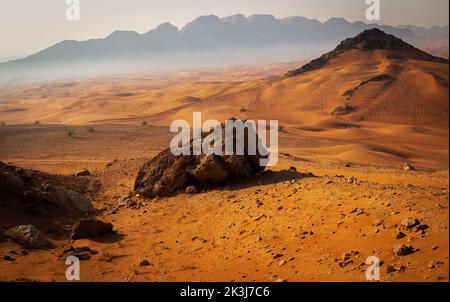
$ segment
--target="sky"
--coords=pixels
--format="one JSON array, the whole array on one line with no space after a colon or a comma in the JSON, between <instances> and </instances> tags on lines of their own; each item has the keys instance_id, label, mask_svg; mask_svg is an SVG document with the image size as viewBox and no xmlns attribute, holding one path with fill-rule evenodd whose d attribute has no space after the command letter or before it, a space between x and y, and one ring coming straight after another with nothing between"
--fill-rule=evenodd
<instances>
[{"instance_id":1,"label":"sky","mask_svg":"<svg viewBox=\"0 0 450 302\"><path fill-rule=\"evenodd\" d=\"M25 56L43 49L63 40L82 40L104 37L115 30L131 30L144 33L162 23L169 22L180 28L197 17L203 15L215 15L222 17L239 13L246 15L261 14L271 14L278 18L286 17L295 15L318 19L323 22L332 17L342 17L350 21L365 21L366 0L80 0L80 21L67 21L65 17L67 6L65 0L0 0L0 62ZM448 25L449 13L449 0L381 0L381 20L377 23L393 25L415 25L429 27L436 25Z\"/></svg>"}]
</instances>

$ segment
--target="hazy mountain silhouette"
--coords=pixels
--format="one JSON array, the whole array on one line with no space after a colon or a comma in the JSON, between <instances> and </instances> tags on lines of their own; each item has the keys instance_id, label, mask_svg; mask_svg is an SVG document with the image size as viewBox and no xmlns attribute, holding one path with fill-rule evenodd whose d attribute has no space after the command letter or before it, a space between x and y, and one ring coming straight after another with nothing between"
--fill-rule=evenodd
<instances>
[{"instance_id":1,"label":"hazy mountain silhouette","mask_svg":"<svg viewBox=\"0 0 450 302\"><path fill-rule=\"evenodd\" d=\"M392 34L412 44L420 47L424 40L429 43L430 36L442 37L448 29L437 27L426 29L410 26L397 27L368 24L361 22L349 22L341 18L332 18L324 23L311 19L300 17L293 17L278 19L270 15L257 15L246 17L242 15L234 15L220 19L211 15L197 18L180 29L166 22L145 33L141 34L131 31L116 31L104 38L81 41L66 40L22 59L0 64L0 83L16 82L36 80L55 79L66 77L92 76L101 74L210 66L227 64L264 63L279 61L309 59L330 49L340 41L349 36L353 36L370 28L378 28L387 33Z\"/></svg>"}]
</instances>

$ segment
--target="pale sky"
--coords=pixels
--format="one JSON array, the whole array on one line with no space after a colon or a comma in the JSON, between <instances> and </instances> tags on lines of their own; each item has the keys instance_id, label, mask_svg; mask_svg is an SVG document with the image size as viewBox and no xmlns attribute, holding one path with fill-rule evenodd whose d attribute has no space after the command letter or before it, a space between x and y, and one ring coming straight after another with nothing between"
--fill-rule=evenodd
<instances>
[{"instance_id":1,"label":"pale sky","mask_svg":"<svg viewBox=\"0 0 450 302\"><path fill-rule=\"evenodd\" d=\"M295 15L318 19L323 22L332 17L343 17L350 21L360 20L365 22L365 0L80 0L81 6L81 21L66 21L65 16L66 5L64 0L0 0L0 62L9 59L21 57L43 49L65 39L76 40L81 40L104 37L115 30L132 30L141 33L145 32L164 22L168 22L180 27L199 16L212 14L222 17L238 13L246 15L259 14L271 14L278 18L286 17ZM381 0L381 19L378 23L391 25L408 24L430 27L434 25L448 25L449 0Z\"/></svg>"}]
</instances>

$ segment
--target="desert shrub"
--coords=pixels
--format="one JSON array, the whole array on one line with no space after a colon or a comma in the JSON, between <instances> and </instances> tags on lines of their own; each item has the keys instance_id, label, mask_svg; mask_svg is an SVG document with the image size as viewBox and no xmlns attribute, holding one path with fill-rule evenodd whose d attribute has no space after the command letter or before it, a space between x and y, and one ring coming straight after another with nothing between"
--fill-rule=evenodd
<instances>
[{"instance_id":1,"label":"desert shrub","mask_svg":"<svg viewBox=\"0 0 450 302\"><path fill-rule=\"evenodd\" d=\"M87 131L90 132L90 133L95 132L95 128L93 126L89 126L88 128L87 126Z\"/></svg>"},{"instance_id":2,"label":"desert shrub","mask_svg":"<svg viewBox=\"0 0 450 302\"><path fill-rule=\"evenodd\" d=\"M142 123L143 127L144 126L148 125L148 122L144 120Z\"/></svg>"},{"instance_id":3,"label":"desert shrub","mask_svg":"<svg viewBox=\"0 0 450 302\"><path fill-rule=\"evenodd\" d=\"M244 113L242 112L247 112L248 111L245 107L241 107L240 110L240 112Z\"/></svg>"},{"instance_id":4,"label":"desert shrub","mask_svg":"<svg viewBox=\"0 0 450 302\"><path fill-rule=\"evenodd\" d=\"M35 121L33 124L33 126L39 126L40 125L40 121Z\"/></svg>"},{"instance_id":5,"label":"desert shrub","mask_svg":"<svg viewBox=\"0 0 450 302\"><path fill-rule=\"evenodd\" d=\"M67 132L68 137L73 137L73 136L75 133L76 132L72 129L68 129Z\"/></svg>"},{"instance_id":6,"label":"desert shrub","mask_svg":"<svg viewBox=\"0 0 450 302\"><path fill-rule=\"evenodd\" d=\"M3 121L0 121L0 126L4 126L7 124Z\"/></svg>"},{"instance_id":7,"label":"desert shrub","mask_svg":"<svg viewBox=\"0 0 450 302\"><path fill-rule=\"evenodd\" d=\"M283 125L279 125L278 127L278 131L281 132L282 132L286 129L285 128Z\"/></svg>"}]
</instances>

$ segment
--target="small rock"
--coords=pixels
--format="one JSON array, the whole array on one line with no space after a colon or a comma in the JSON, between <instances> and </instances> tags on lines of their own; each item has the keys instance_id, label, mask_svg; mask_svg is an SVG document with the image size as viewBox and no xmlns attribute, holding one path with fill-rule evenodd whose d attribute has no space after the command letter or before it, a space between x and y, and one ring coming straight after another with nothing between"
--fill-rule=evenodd
<instances>
[{"instance_id":1,"label":"small rock","mask_svg":"<svg viewBox=\"0 0 450 302\"><path fill-rule=\"evenodd\" d=\"M429 229L429 226L425 224L420 224L422 225L418 225L416 229L416 232L428 230L426 229Z\"/></svg>"},{"instance_id":2,"label":"small rock","mask_svg":"<svg viewBox=\"0 0 450 302\"><path fill-rule=\"evenodd\" d=\"M352 255L350 254L352 253L344 253L342 257L342 260L346 260L350 259Z\"/></svg>"},{"instance_id":3,"label":"small rock","mask_svg":"<svg viewBox=\"0 0 450 302\"><path fill-rule=\"evenodd\" d=\"M7 261L12 261L10 262L15 261L15 259L8 255L4 255L6 256L3 256L3 259Z\"/></svg>"},{"instance_id":4,"label":"small rock","mask_svg":"<svg viewBox=\"0 0 450 302\"><path fill-rule=\"evenodd\" d=\"M197 193L197 188L194 186L188 186L185 191L187 195L188 194L193 194Z\"/></svg>"},{"instance_id":5,"label":"small rock","mask_svg":"<svg viewBox=\"0 0 450 302\"><path fill-rule=\"evenodd\" d=\"M122 196L118 198L117 200L118 204L117 202L117 207L126 207L128 202L128 197L124 196Z\"/></svg>"},{"instance_id":6,"label":"small rock","mask_svg":"<svg viewBox=\"0 0 450 302\"><path fill-rule=\"evenodd\" d=\"M265 216L265 214L261 214L257 216L253 219L256 221L258 221Z\"/></svg>"},{"instance_id":7,"label":"small rock","mask_svg":"<svg viewBox=\"0 0 450 302\"><path fill-rule=\"evenodd\" d=\"M404 170L408 171L412 171L416 170L415 167L408 163L405 163L404 166Z\"/></svg>"},{"instance_id":8,"label":"small rock","mask_svg":"<svg viewBox=\"0 0 450 302\"><path fill-rule=\"evenodd\" d=\"M87 246L74 248L73 246L69 246L64 249L63 253L63 257L72 256L74 256L78 258L78 259L82 261L86 261L91 259L91 255L95 255L99 252L93 250L88 247Z\"/></svg>"},{"instance_id":9,"label":"small rock","mask_svg":"<svg viewBox=\"0 0 450 302\"><path fill-rule=\"evenodd\" d=\"M52 246L51 242L33 225L22 225L11 229L11 233L15 234L14 239L16 241L27 248L32 249L38 249L47 248Z\"/></svg>"},{"instance_id":10,"label":"small rock","mask_svg":"<svg viewBox=\"0 0 450 302\"><path fill-rule=\"evenodd\" d=\"M357 208L353 209L350 213L351 214L355 214L357 216L364 214L364 209L362 208Z\"/></svg>"},{"instance_id":11,"label":"small rock","mask_svg":"<svg viewBox=\"0 0 450 302\"><path fill-rule=\"evenodd\" d=\"M409 218L401 221L401 226L402 226L408 229L414 228L416 226L420 225L420 221L417 219Z\"/></svg>"},{"instance_id":12,"label":"small rock","mask_svg":"<svg viewBox=\"0 0 450 302\"><path fill-rule=\"evenodd\" d=\"M407 236L402 232L398 232L396 236L396 239L401 239Z\"/></svg>"},{"instance_id":13,"label":"small rock","mask_svg":"<svg viewBox=\"0 0 450 302\"><path fill-rule=\"evenodd\" d=\"M75 239L92 238L111 233L113 232L113 224L104 222L94 219L83 219L75 224L72 230L71 239Z\"/></svg>"},{"instance_id":14,"label":"small rock","mask_svg":"<svg viewBox=\"0 0 450 302\"><path fill-rule=\"evenodd\" d=\"M296 167L292 166L290 167L289 167L288 171L293 172L297 172L297 171Z\"/></svg>"},{"instance_id":15,"label":"small rock","mask_svg":"<svg viewBox=\"0 0 450 302\"><path fill-rule=\"evenodd\" d=\"M390 274L396 272L397 270L393 265L389 265L385 268L387 269L385 270L387 274Z\"/></svg>"},{"instance_id":16,"label":"small rock","mask_svg":"<svg viewBox=\"0 0 450 302\"><path fill-rule=\"evenodd\" d=\"M347 183L352 184L356 184L358 181L356 177L352 176L347 179Z\"/></svg>"},{"instance_id":17,"label":"small rock","mask_svg":"<svg viewBox=\"0 0 450 302\"><path fill-rule=\"evenodd\" d=\"M376 226L381 226L383 223L383 221L379 219L375 220L375 221L373 225Z\"/></svg>"},{"instance_id":18,"label":"small rock","mask_svg":"<svg viewBox=\"0 0 450 302\"><path fill-rule=\"evenodd\" d=\"M279 253L276 254L272 256L274 257L271 257L275 260L280 258L284 256L283 254Z\"/></svg>"},{"instance_id":19,"label":"small rock","mask_svg":"<svg viewBox=\"0 0 450 302\"><path fill-rule=\"evenodd\" d=\"M77 252L79 253L75 253L74 256L76 256L79 260L84 261L90 260L91 259L91 255L90 257L89 253Z\"/></svg>"},{"instance_id":20,"label":"small rock","mask_svg":"<svg viewBox=\"0 0 450 302\"><path fill-rule=\"evenodd\" d=\"M81 177L90 176L91 174L89 170L85 169L82 171L77 173L76 175L77 177Z\"/></svg>"},{"instance_id":21,"label":"small rock","mask_svg":"<svg viewBox=\"0 0 450 302\"><path fill-rule=\"evenodd\" d=\"M278 265L280 267L286 264L287 262L285 260L281 260Z\"/></svg>"},{"instance_id":22,"label":"small rock","mask_svg":"<svg viewBox=\"0 0 450 302\"><path fill-rule=\"evenodd\" d=\"M398 245L394 247L393 251L395 255L400 256L405 256L414 253L415 250L414 249L411 245L407 245L403 244L402 245Z\"/></svg>"},{"instance_id":23,"label":"small rock","mask_svg":"<svg viewBox=\"0 0 450 302\"><path fill-rule=\"evenodd\" d=\"M148 260L144 259L140 261L139 266L142 267L150 266L151 264Z\"/></svg>"},{"instance_id":24,"label":"small rock","mask_svg":"<svg viewBox=\"0 0 450 302\"><path fill-rule=\"evenodd\" d=\"M137 207L139 206L139 202L135 199L127 199L126 202L126 204L128 208Z\"/></svg>"},{"instance_id":25,"label":"small rock","mask_svg":"<svg viewBox=\"0 0 450 302\"><path fill-rule=\"evenodd\" d=\"M346 259L344 260L343 260L338 263L340 267L344 267L354 262L353 261L352 259Z\"/></svg>"}]
</instances>

